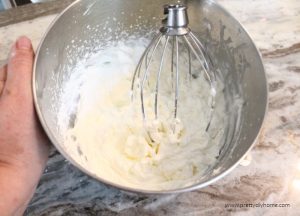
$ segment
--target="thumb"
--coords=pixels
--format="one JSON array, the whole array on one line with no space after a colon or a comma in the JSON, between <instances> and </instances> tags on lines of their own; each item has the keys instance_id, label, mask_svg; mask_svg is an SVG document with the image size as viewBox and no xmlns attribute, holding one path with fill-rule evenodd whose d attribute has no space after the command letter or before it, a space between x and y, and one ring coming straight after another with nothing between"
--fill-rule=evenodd
<instances>
[{"instance_id":1,"label":"thumb","mask_svg":"<svg viewBox=\"0 0 300 216\"><path fill-rule=\"evenodd\" d=\"M8 61L7 72L7 80L6 80L3 93L6 95L23 96L27 97L31 97L31 86L32 74L33 66L34 54L31 42L26 36L21 36L16 42L12 48L10 56Z\"/></svg>"}]
</instances>

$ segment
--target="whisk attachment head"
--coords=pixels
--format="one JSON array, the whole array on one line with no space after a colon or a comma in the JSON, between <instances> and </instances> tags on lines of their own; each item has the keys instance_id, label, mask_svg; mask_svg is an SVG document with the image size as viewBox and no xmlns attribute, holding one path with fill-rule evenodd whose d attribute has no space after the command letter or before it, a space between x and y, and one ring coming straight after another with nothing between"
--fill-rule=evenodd
<instances>
[{"instance_id":1,"label":"whisk attachment head","mask_svg":"<svg viewBox=\"0 0 300 216\"><path fill-rule=\"evenodd\" d=\"M184 35L190 32L190 30L188 27L189 21L187 11L187 7L183 5L177 4L175 5L165 5L164 8L164 15L166 15L166 18L161 21L163 25L160 30L163 34L171 36L176 36Z\"/></svg>"}]
</instances>

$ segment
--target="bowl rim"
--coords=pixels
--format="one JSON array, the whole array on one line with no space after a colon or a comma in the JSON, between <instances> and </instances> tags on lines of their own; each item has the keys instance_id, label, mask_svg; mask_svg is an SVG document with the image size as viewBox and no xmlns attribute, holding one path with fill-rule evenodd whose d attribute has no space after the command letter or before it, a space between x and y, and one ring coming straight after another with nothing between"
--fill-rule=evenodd
<instances>
[{"instance_id":1,"label":"bowl rim","mask_svg":"<svg viewBox=\"0 0 300 216\"><path fill-rule=\"evenodd\" d=\"M196 183L190 186L185 187L176 189L166 190L149 190L134 188L114 183L104 179L98 176L94 173L86 169L78 163L70 156L68 155L57 141L54 135L50 131L47 125L40 108L37 95L36 88L36 69L39 56L40 50L48 34L51 30L55 24L66 12L77 4L83 1L81 0L76 0L68 6L59 14L58 14L50 24L41 39L37 49L33 67L32 86L34 104L38 118L44 130L51 142L63 157L65 158L73 165L81 171L96 180L106 185L115 187L121 190L129 192L133 192L137 194L148 195L160 195L175 194L192 191L203 188L214 183L225 176L229 174L245 157L251 150L257 141L260 134L265 123L268 110L269 92L268 82L266 74L265 65L264 67L262 56L250 35L243 25L229 12L224 7L213 0L206 0L207 3L217 6L221 10L230 17L238 24L245 34L250 40L258 57L258 59L261 63L263 75L265 80L265 85L266 89L265 93L266 98L263 117L258 131L256 136L252 137L252 143L245 152L232 166L221 172L211 179L200 183Z\"/></svg>"}]
</instances>

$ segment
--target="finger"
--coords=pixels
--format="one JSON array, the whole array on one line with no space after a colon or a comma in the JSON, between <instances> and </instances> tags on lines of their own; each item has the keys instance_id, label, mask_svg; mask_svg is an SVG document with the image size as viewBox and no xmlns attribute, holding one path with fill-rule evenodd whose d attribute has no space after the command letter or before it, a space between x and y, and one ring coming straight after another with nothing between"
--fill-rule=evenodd
<instances>
[{"instance_id":1,"label":"finger","mask_svg":"<svg viewBox=\"0 0 300 216\"><path fill-rule=\"evenodd\" d=\"M7 70L7 65L6 65L1 68L0 69L0 97L3 91L4 85L4 84L6 80Z\"/></svg>"},{"instance_id":2,"label":"finger","mask_svg":"<svg viewBox=\"0 0 300 216\"><path fill-rule=\"evenodd\" d=\"M4 82L2 81L0 81L0 97L2 94L4 86Z\"/></svg>"},{"instance_id":3,"label":"finger","mask_svg":"<svg viewBox=\"0 0 300 216\"><path fill-rule=\"evenodd\" d=\"M0 81L1 81L5 82L7 77L7 65L6 65L1 68L0 69Z\"/></svg>"},{"instance_id":4,"label":"finger","mask_svg":"<svg viewBox=\"0 0 300 216\"><path fill-rule=\"evenodd\" d=\"M34 54L31 42L27 37L21 36L14 45L11 52L8 62L7 69L7 77L6 81L4 85L3 94L9 95L30 96L31 94L31 85L32 73Z\"/></svg>"}]
</instances>

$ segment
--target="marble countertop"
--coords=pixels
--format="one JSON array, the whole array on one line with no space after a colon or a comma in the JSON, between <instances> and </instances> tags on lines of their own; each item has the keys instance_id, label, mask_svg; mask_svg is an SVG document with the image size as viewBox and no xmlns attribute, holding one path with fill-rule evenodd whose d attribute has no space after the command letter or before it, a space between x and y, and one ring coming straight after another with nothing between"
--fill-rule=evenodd
<instances>
[{"instance_id":1,"label":"marble countertop","mask_svg":"<svg viewBox=\"0 0 300 216\"><path fill-rule=\"evenodd\" d=\"M300 89L300 1L296 0L251 0L217 0L227 9L244 25L262 53L269 84L269 109L262 132L248 159L252 158L249 166L239 166L228 175L212 185L200 190L177 195L155 196L142 196L121 191L104 185L90 178L71 165L53 148L48 164L35 195L28 208L25 215L115 215L218 215L223 216L232 215L236 216L257 215L288 215L295 216L300 214ZM54 19L55 15L48 15L20 23L8 25L0 28L0 63L4 63L12 42L20 35L30 36L36 48L49 23ZM227 204L261 204L261 207L251 206L226 207ZM289 204L284 207L272 207L266 204Z\"/></svg>"}]
</instances>

